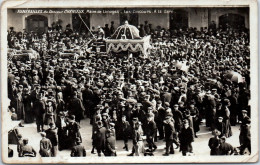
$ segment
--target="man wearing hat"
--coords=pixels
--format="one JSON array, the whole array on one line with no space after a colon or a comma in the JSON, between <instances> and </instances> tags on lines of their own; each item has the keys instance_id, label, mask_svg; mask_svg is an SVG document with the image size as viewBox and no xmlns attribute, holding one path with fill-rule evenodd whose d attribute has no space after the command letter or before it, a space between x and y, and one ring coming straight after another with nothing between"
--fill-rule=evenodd
<instances>
[{"instance_id":1,"label":"man wearing hat","mask_svg":"<svg viewBox=\"0 0 260 165\"><path fill-rule=\"evenodd\" d=\"M159 133L159 140L165 139L164 138L164 132L163 127L165 116L166 112L165 114L165 109L162 105L162 101L159 100L157 103L158 119L157 124L156 122Z\"/></svg>"},{"instance_id":2,"label":"man wearing hat","mask_svg":"<svg viewBox=\"0 0 260 165\"><path fill-rule=\"evenodd\" d=\"M189 125L189 122L186 118L183 123L184 123L184 125L180 132L179 136L180 144L180 151L182 151L182 155L185 156L186 156L187 153L192 153L193 149L192 146L192 142L194 142L194 134L192 129Z\"/></svg>"},{"instance_id":3,"label":"man wearing hat","mask_svg":"<svg viewBox=\"0 0 260 165\"><path fill-rule=\"evenodd\" d=\"M36 118L37 132L39 132L43 131L44 122L43 121L45 110L46 106L44 101L43 100L43 93L39 93L36 97L36 99L33 105L35 116Z\"/></svg>"},{"instance_id":4,"label":"man wearing hat","mask_svg":"<svg viewBox=\"0 0 260 165\"><path fill-rule=\"evenodd\" d=\"M177 137L176 136L176 132L174 126L174 120L171 115L167 116L166 117L164 121L164 129L165 135L166 147L166 151L164 155L164 156L168 156L170 154L168 153L173 154L174 154L174 150L173 145L174 139L175 141Z\"/></svg>"},{"instance_id":5,"label":"man wearing hat","mask_svg":"<svg viewBox=\"0 0 260 165\"><path fill-rule=\"evenodd\" d=\"M223 117L219 116L215 124L215 129L217 129L220 133L220 137L225 135L226 133L226 128L225 130L226 127L224 122L223 121Z\"/></svg>"},{"instance_id":6,"label":"man wearing hat","mask_svg":"<svg viewBox=\"0 0 260 165\"><path fill-rule=\"evenodd\" d=\"M69 116L68 121L69 122L67 125L68 134L67 132L68 138L68 142L70 147L72 147L76 145L76 138L79 137L81 139L80 126L75 120L75 115L70 115L72 116Z\"/></svg>"},{"instance_id":7,"label":"man wearing hat","mask_svg":"<svg viewBox=\"0 0 260 165\"><path fill-rule=\"evenodd\" d=\"M148 107L149 107L153 106L152 102L148 99L150 99L150 95L146 95L144 101L142 102L142 106L144 107L142 107L145 112L148 112Z\"/></svg>"},{"instance_id":8,"label":"man wearing hat","mask_svg":"<svg viewBox=\"0 0 260 165\"><path fill-rule=\"evenodd\" d=\"M76 139L76 145L72 148L71 153L71 157L86 157L86 151L83 145L79 144L81 143L81 140L78 136Z\"/></svg>"},{"instance_id":9,"label":"man wearing hat","mask_svg":"<svg viewBox=\"0 0 260 165\"><path fill-rule=\"evenodd\" d=\"M247 123L250 119L250 117L246 114L248 114L247 110L243 110L241 111L242 113L242 123L241 124L243 125Z\"/></svg>"},{"instance_id":10,"label":"man wearing hat","mask_svg":"<svg viewBox=\"0 0 260 165\"><path fill-rule=\"evenodd\" d=\"M144 126L144 128L146 136L147 140L146 138L149 148L150 151L154 151L158 148L157 147L154 142L155 135L156 137L157 135L156 136L157 131L157 127L155 122L154 121L154 114L152 113L148 113L147 116L147 120Z\"/></svg>"},{"instance_id":11,"label":"man wearing hat","mask_svg":"<svg viewBox=\"0 0 260 165\"><path fill-rule=\"evenodd\" d=\"M30 145L28 145L28 139L26 138L24 139L23 140L23 144L24 144L21 148L21 152L19 153L20 157L36 157L36 152L32 146Z\"/></svg>"},{"instance_id":12,"label":"man wearing hat","mask_svg":"<svg viewBox=\"0 0 260 165\"><path fill-rule=\"evenodd\" d=\"M108 113L104 112L103 114L102 112L102 125L107 129L109 129L109 122L110 124Z\"/></svg>"},{"instance_id":13,"label":"man wearing hat","mask_svg":"<svg viewBox=\"0 0 260 165\"><path fill-rule=\"evenodd\" d=\"M179 111L179 105L177 104L175 104L172 112L174 121L175 121L174 125L175 125L176 132L177 132L179 133L182 127L183 116L181 111Z\"/></svg>"},{"instance_id":14,"label":"man wearing hat","mask_svg":"<svg viewBox=\"0 0 260 165\"><path fill-rule=\"evenodd\" d=\"M242 113L243 117L242 122L240 126L240 133L239 137L240 145L240 155L244 155L244 154L246 147L249 151L251 155L251 130L250 132L251 126L251 121L249 117L247 116L247 112L246 110L242 110Z\"/></svg>"},{"instance_id":15,"label":"man wearing hat","mask_svg":"<svg viewBox=\"0 0 260 165\"><path fill-rule=\"evenodd\" d=\"M70 101L68 106L69 114L71 115L75 115L75 119L79 124L80 122L81 121L79 120L84 119L84 113L85 109L83 105L81 100L78 98L77 97L78 93L77 95L77 91L74 91L73 93L73 97Z\"/></svg>"},{"instance_id":16,"label":"man wearing hat","mask_svg":"<svg viewBox=\"0 0 260 165\"><path fill-rule=\"evenodd\" d=\"M234 147L228 143L226 142L226 138L227 137L224 136L220 137L220 141L219 152L220 155L232 155L234 152Z\"/></svg>"},{"instance_id":17,"label":"man wearing hat","mask_svg":"<svg viewBox=\"0 0 260 165\"><path fill-rule=\"evenodd\" d=\"M102 123L103 122L99 121L97 123L98 131L97 129L96 142L96 147L98 154L99 158L101 156L101 152L105 153L105 147L106 137L106 133L107 129L105 127L104 128Z\"/></svg>"},{"instance_id":18,"label":"man wearing hat","mask_svg":"<svg viewBox=\"0 0 260 165\"><path fill-rule=\"evenodd\" d=\"M107 130L106 135L106 139L105 143L104 152L105 156L116 156L116 149L115 145L116 143L116 139L112 130Z\"/></svg>"},{"instance_id":19,"label":"man wearing hat","mask_svg":"<svg viewBox=\"0 0 260 165\"><path fill-rule=\"evenodd\" d=\"M46 133L44 132L39 133L41 134L42 138L40 142L40 149L39 154L40 152L41 157L51 157L51 153L52 145L51 141L47 138L46 137Z\"/></svg>"},{"instance_id":20,"label":"man wearing hat","mask_svg":"<svg viewBox=\"0 0 260 165\"><path fill-rule=\"evenodd\" d=\"M210 149L210 155L219 155L219 151L220 141L219 136L221 133L216 129L215 128L212 132L212 133L214 137L211 137L209 140L208 145Z\"/></svg>"},{"instance_id":21,"label":"man wearing hat","mask_svg":"<svg viewBox=\"0 0 260 165\"><path fill-rule=\"evenodd\" d=\"M127 120L126 122L126 117L124 114L122 117L122 123L120 124L121 128L121 132L123 136L124 144L123 150L124 148L127 152L128 150L128 140L130 135L131 127L129 122Z\"/></svg>"},{"instance_id":22,"label":"man wearing hat","mask_svg":"<svg viewBox=\"0 0 260 165\"><path fill-rule=\"evenodd\" d=\"M52 146L51 151L51 155L52 157L56 157L58 148L58 139L57 130L54 124L52 123L49 124L49 130L48 128L45 132L46 134L46 138L48 138L51 142Z\"/></svg>"},{"instance_id":23,"label":"man wearing hat","mask_svg":"<svg viewBox=\"0 0 260 165\"><path fill-rule=\"evenodd\" d=\"M164 86L162 95L162 99L163 105L167 102L170 103L172 98L172 94L169 92L169 88L166 86Z\"/></svg>"},{"instance_id":24,"label":"man wearing hat","mask_svg":"<svg viewBox=\"0 0 260 165\"><path fill-rule=\"evenodd\" d=\"M211 92L209 91L208 91L205 96L203 100L203 103L204 107L203 107L205 112L206 124L207 127L210 127L211 131L213 128L213 126L216 113L216 103L215 99L211 96Z\"/></svg>"}]
</instances>

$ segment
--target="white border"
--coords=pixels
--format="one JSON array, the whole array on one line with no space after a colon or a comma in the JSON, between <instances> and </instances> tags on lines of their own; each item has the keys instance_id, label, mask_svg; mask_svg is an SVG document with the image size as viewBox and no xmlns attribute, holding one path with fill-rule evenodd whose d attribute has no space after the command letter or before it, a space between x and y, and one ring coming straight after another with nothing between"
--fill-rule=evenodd
<instances>
[{"instance_id":1,"label":"white border","mask_svg":"<svg viewBox=\"0 0 260 165\"><path fill-rule=\"evenodd\" d=\"M176 0L142 0L144 1L136 0L111 0L113 1L105 0L76 0L72 1L66 0L41 0L41 2L34 0L23 1L15 0L8 1L4 1L1 6L1 58L0 62L1 70L1 98L2 120L2 159L4 163L80 163L217 163L240 162L238 163L247 162L254 162L258 161L258 156L259 152L258 145L258 93L258 51L257 47L258 43L258 10L257 6L258 4L256 0L195 0L184 0L180 1ZM251 113L252 125L251 129L252 147L252 154L249 156L218 156L216 157L207 155L203 156L177 157L174 156L170 157L157 156L151 157L131 157L123 156L111 158L107 157L99 157L98 159L94 157L76 158L65 157L47 158L28 158L24 159L20 158L14 159L7 159L7 153L8 141L7 137L8 131L5 126L9 124L4 119L6 115L7 104L5 104L7 101L7 52L6 48L7 42L7 8L82 8L92 8L127 7L129 8L134 7L245 7L249 6L250 10L250 47L251 71L250 69L251 77Z\"/></svg>"}]
</instances>

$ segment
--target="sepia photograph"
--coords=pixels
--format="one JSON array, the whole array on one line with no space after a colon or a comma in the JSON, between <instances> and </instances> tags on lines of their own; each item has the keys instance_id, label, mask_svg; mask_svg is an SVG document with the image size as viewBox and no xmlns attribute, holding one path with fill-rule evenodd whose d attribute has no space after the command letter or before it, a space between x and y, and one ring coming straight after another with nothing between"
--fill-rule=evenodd
<instances>
[{"instance_id":1,"label":"sepia photograph","mask_svg":"<svg viewBox=\"0 0 260 165\"><path fill-rule=\"evenodd\" d=\"M44 0L34 1L4 1L1 10L1 85L2 135L2 160L6 163L195 163L258 162L258 57L257 46L258 42L257 1L221 1L217 2L189 1L178 2L164 0L160 2L148 1L110 1L102 0L66 1L56 0L51 2Z\"/></svg>"}]
</instances>

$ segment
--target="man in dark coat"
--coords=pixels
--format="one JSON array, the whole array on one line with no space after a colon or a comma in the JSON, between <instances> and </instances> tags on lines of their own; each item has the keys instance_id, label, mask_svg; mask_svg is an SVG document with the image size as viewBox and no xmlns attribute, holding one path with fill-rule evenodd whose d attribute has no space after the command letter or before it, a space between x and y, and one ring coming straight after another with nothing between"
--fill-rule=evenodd
<instances>
[{"instance_id":1,"label":"man in dark coat","mask_svg":"<svg viewBox=\"0 0 260 165\"><path fill-rule=\"evenodd\" d=\"M78 136L76 139L76 145L72 148L71 153L71 157L86 157L86 151L83 145L79 144L81 143L81 140Z\"/></svg>"},{"instance_id":2,"label":"man in dark coat","mask_svg":"<svg viewBox=\"0 0 260 165\"><path fill-rule=\"evenodd\" d=\"M175 104L174 107L173 111L172 109L173 118L175 122L175 124L174 122L175 126L176 132L180 132L181 128L182 128L182 124L183 116L181 111L179 111L179 105L177 104Z\"/></svg>"},{"instance_id":3,"label":"man in dark coat","mask_svg":"<svg viewBox=\"0 0 260 165\"><path fill-rule=\"evenodd\" d=\"M219 135L221 134L220 131L219 131L216 129L212 131L212 133L214 136L215 137L211 137L209 140L208 145L211 151L210 150L210 155L219 155L220 152L219 151L220 142Z\"/></svg>"},{"instance_id":4,"label":"man in dark coat","mask_svg":"<svg viewBox=\"0 0 260 165\"><path fill-rule=\"evenodd\" d=\"M82 93L83 99L83 103L85 107L87 117L88 116L92 121L93 115L94 114L90 112L93 112L93 107L94 109L93 104L92 98L93 96L93 92L90 88L90 85L87 84L85 87L85 89L83 89Z\"/></svg>"},{"instance_id":5,"label":"man in dark coat","mask_svg":"<svg viewBox=\"0 0 260 165\"><path fill-rule=\"evenodd\" d=\"M223 123L223 117L220 116L220 118L219 116L217 122L216 120L215 129L218 129L216 130L220 131L221 135L220 133L220 137L225 135L226 131L225 127L226 128L224 121Z\"/></svg>"},{"instance_id":6,"label":"man in dark coat","mask_svg":"<svg viewBox=\"0 0 260 165\"><path fill-rule=\"evenodd\" d=\"M166 116L164 123L165 138L166 144L166 154L165 152L164 156L168 156L170 154L168 153L173 154L174 154L173 142L176 142L177 146L178 144L176 138L177 138L176 136L176 132L174 126L174 121L172 117L172 116L168 115L170 116Z\"/></svg>"},{"instance_id":7,"label":"man in dark coat","mask_svg":"<svg viewBox=\"0 0 260 165\"><path fill-rule=\"evenodd\" d=\"M45 103L42 99L42 93L41 93L35 97L37 98L33 105L35 116L36 118L37 132L39 132L43 131L44 121L43 123L43 118L45 111Z\"/></svg>"},{"instance_id":8,"label":"man in dark coat","mask_svg":"<svg viewBox=\"0 0 260 165\"><path fill-rule=\"evenodd\" d=\"M148 108L154 105L151 103L149 99L150 99L150 95L146 95L145 98L145 99L142 103L143 107L142 107L145 112L147 113L148 112Z\"/></svg>"},{"instance_id":9,"label":"man in dark coat","mask_svg":"<svg viewBox=\"0 0 260 165\"><path fill-rule=\"evenodd\" d=\"M184 126L181 130L180 135L179 133L180 147L181 152L182 150L182 155L185 156L186 156L187 152L192 153L193 149L192 146L192 142L194 142L194 137L192 128L189 126L189 122L186 118L184 121Z\"/></svg>"},{"instance_id":10,"label":"man in dark coat","mask_svg":"<svg viewBox=\"0 0 260 165\"><path fill-rule=\"evenodd\" d=\"M96 138L96 143L97 141L96 147L98 154L98 156L101 156L101 152L105 153L104 152L106 139L106 133L107 129L104 127L103 126L101 121L98 121L97 124L98 128Z\"/></svg>"},{"instance_id":11,"label":"man in dark coat","mask_svg":"<svg viewBox=\"0 0 260 165\"><path fill-rule=\"evenodd\" d=\"M121 132L123 136L124 143L125 147L124 145L123 150L124 148L127 152L128 150L128 140L130 135L131 127L128 121L126 121L126 116L123 115L122 118L122 122L121 126L122 130L121 131L123 132Z\"/></svg>"},{"instance_id":12,"label":"man in dark coat","mask_svg":"<svg viewBox=\"0 0 260 165\"><path fill-rule=\"evenodd\" d=\"M79 124L80 122L81 121L79 120L84 119L84 113L85 109L83 105L81 100L78 98L77 97L77 93L75 90L73 93L73 97L70 101L68 108L70 115L75 115L75 119Z\"/></svg>"},{"instance_id":13,"label":"man in dark coat","mask_svg":"<svg viewBox=\"0 0 260 165\"><path fill-rule=\"evenodd\" d=\"M52 157L56 157L58 148L58 139L57 130L54 124L52 123L49 124L49 130L48 128L45 132L46 134L46 138L47 138L51 141L52 145L51 154Z\"/></svg>"},{"instance_id":14,"label":"man in dark coat","mask_svg":"<svg viewBox=\"0 0 260 165\"><path fill-rule=\"evenodd\" d=\"M154 138L156 135L157 127L155 122L154 121L154 115L152 113L148 113L150 114L147 114L147 121L144 128L145 128L145 132L147 139L146 138L150 151L154 151L158 148L157 147L154 142Z\"/></svg>"},{"instance_id":15,"label":"man in dark coat","mask_svg":"<svg viewBox=\"0 0 260 165\"><path fill-rule=\"evenodd\" d=\"M219 154L222 155L232 155L234 152L234 147L228 143L226 143L226 137L224 136L223 135L220 139Z\"/></svg>"},{"instance_id":16,"label":"man in dark coat","mask_svg":"<svg viewBox=\"0 0 260 165\"><path fill-rule=\"evenodd\" d=\"M69 122L67 126L67 130L68 140L69 147L72 147L76 145L76 140L78 136L81 139L80 126L75 120L75 116L73 115L72 115L68 118L68 122Z\"/></svg>"},{"instance_id":17,"label":"man in dark coat","mask_svg":"<svg viewBox=\"0 0 260 165\"><path fill-rule=\"evenodd\" d=\"M165 116L165 109L166 108L162 107L162 103L163 102L159 101L157 102L158 118L156 125L157 123L157 127L159 132L159 140L165 139L164 138L164 132L163 128Z\"/></svg>"},{"instance_id":18,"label":"man in dark coat","mask_svg":"<svg viewBox=\"0 0 260 165\"><path fill-rule=\"evenodd\" d=\"M240 149L240 155L243 155L246 148L248 148L248 149L251 154L251 133L250 128L251 130L251 124L250 126L251 121L249 117L247 116L247 112L246 110L242 110L242 123L240 127L240 134L239 136L240 146L241 144Z\"/></svg>"},{"instance_id":19,"label":"man in dark coat","mask_svg":"<svg viewBox=\"0 0 260 165\"><path fill-rule=\"evenodd\" d=\"M107 130L106 134L107 138L106 136L105 147L104 146L105 150L105 156L116 156L116 150L115 146L116 142L115 136L112 134L114 134L113 131L109 130Z\"/></svg>"},{"instance_id":20,"label":"man in dark coat","mask_svg":"<svg viewBox=\"0 0 260 165\"><path fill-rule=\"evenodd\" d=\"M163 89L164 90L162 96L161 97L163 102L163 106L166 102L170 103L172 98L172 94L169 92L169 88L165 86Z\"/></svg>"},{"instance_id":21,"label":"man in dark coat","mask_svg":"<svg viewBox=\"0 0 260 165\"><path fill-rule=\"evenodd\" d=\"M211 130L212 130L214 126L214 122L216 113L216 104L215 99L209 94L211 94L210 91L208 91L205 96L203 102L205 112L206 122L206 126L211 128Z\"/></svg>"}]
</instances>

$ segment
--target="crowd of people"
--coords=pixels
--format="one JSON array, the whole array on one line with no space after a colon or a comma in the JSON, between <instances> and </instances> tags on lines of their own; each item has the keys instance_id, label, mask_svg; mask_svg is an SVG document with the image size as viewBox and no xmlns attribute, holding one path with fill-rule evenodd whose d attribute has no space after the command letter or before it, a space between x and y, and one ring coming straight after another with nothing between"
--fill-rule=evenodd
<instances>
[{"instance_id":1,"label":"crowd of people","mask_svg":"<svg viewBox=\"0 0 260 165\"><path fill-rule=\"evenodd\" d=\"M234 148L224 140L232 135L231 127L240 124L240 155L247 147L250 151L251 142L250 135L250 67L249 29L240 29L215 27L198 29L194 28L178 29L171 30L153 26L147 22L139 27L140 36L151 35L151 46L148 58L143 58L142 53L133 53L129 57L126 52L116 54L96 51L96 39L101 40L108 37L115 31L114 25L104 28L98 27L98 31L87 32L79 32L72 30L69 24L64 30L61 25L49 27L47 33L27 32L16 32L12 26L8 32L8 96L10 100L9 109L12 119L21 121L18 126L22 127L27 123L32 123L36 121L37 131L42 135L40 156L57 156L58 150L71 149L71 156L86 156L86 151L82 144L80 128L85 127L80 121L88 117L93 128L92 137L93 147L91 153L97 152L99 156L116 156L116 140L120 139L124 140L124 149L129 151L128 142L132 138L133 147L129 156L153 153L157 148L155 141L165 140L166 149L164 155L174 154L175 144L185 156L193 151L192 143L199 137L196 133L200 131L200 126L204 119L209 130L213 131L214 137L209 140L210 155L226 155L234 153ZM36 154L32 147L28 147L28 139L23 139L19 134L20 140L17 150L20 156L24 156L28 153ZM24 50L30 50L35 56L29 59L16 57L18 53L25 55ZM66 53L73 56L61 56ZM146 149L144 142L147 142L148 149ZM240 75L243 79L239 79L236 75ZM93 39L92 34L97 35Z\"/></svg>"}]
</instances>

